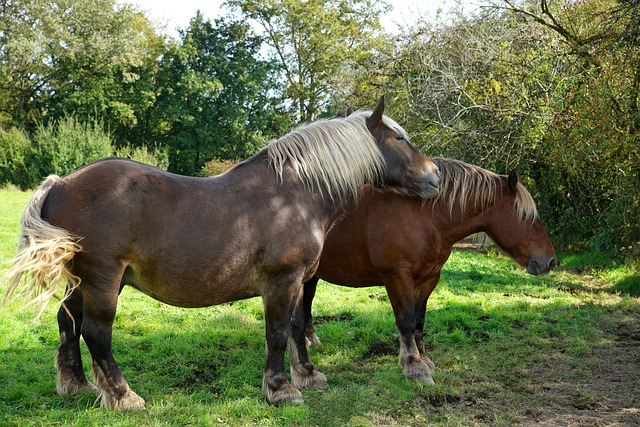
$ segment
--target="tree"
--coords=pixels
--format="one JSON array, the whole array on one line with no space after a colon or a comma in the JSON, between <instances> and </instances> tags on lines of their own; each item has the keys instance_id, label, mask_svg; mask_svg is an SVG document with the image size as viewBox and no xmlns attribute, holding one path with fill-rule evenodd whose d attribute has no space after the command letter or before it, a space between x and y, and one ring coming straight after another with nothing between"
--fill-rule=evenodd
<instances>
[{"instance_id":1,"label":"tree","mask_svg":"<svg viewBox=\"0 0 640 427\"><path fill-rule=\"evenodd\" d=\"M154 110L157 127L165 131L157 138L170 147L170 170L191 175L199 173L205 163L213 158L235 160L251 155L264 145L268 139L280 133L288 123L287 117L277 109L277 100L272 98L270 92L274 86L272 80L273 64L257 58L262 43L261 39L253 34L248 24L221 19L212 24L199 13L191 21L189 27L181 33L181 41L171 46L161 62L157 80L159 90L158 103Z\"/></svg>"},{"instance_id":2,"label":"tree","mask_svg":"<svg viewBox=\"0 0 640 427\"><path fill-rule=\"evenodd\" d=\"M548 111L548 94L558 74L563 68L564 64L552 55L558 42L557 37L545 30L525 25L515 15L483 13L476 16L460 17L453 22L444 24L422 23L396 39L395 55L389 65L389 93L398 100L393 106L394 117L403 123L416 144L431 155L445 155L478 164L490 169L504 172L517 167L527 167L537 161L535 154L540 142L535 135L524 136Z\"/></svg>"},{"instance_id":3,"label":"tree","mask_svg":"<svg viewBox=\"0 0 640 427\"><path fill-rule=\"evenodd\" d=\"M107 126L131 126L135 121L132 107L118 98L122 86L139 80L135 69L141 66L147 45L146 40L150 31L149 23L143 15L126 5L118 5L115 0L0 0L0 95L0 109L4 125L18 125L32 132L40 120L47 118L59 119L66 114L100 116Z\"/></svg>"},{"instance_id":4,"label":"tree","mask_svg":"<svg viewBox=\"0 0 640 427\"><path fill-rule=\"evenodd\" d=\"M318 117L327 106L333 91L339 86L342 75L354 67L359 67L372 52L372 48L380 31L379 17L388 7L382 0L227 0L228 6L254 21L262 27L266 41L270 47L269 56L279 63L282 71L284 94L301 122L308 122Z\"/></svg>"},{"instance_id":5,"label":"tree","mask_svg":"<svg viewBox=\"0 0 640 427\"><path fill-rule=\"evenodd\" d=\"M571 65L551 96L552 118L544 149L554 167L546 177L544 189L555 198L554 212L566 226L563 231L568 239L575 239L574 246L581 248L587 246L616 251L635 247L635 254L640 253L640 155L640 50L637 43L637 28L633 26L638 20L637 2L625 0L598 0L587 2L566 2L551 5L547 0L519 5L507 0L502 0L501 8L530 19L537 24L558 34L564 42L563 54L571 60Z\"/></svg>"}]
</instances>

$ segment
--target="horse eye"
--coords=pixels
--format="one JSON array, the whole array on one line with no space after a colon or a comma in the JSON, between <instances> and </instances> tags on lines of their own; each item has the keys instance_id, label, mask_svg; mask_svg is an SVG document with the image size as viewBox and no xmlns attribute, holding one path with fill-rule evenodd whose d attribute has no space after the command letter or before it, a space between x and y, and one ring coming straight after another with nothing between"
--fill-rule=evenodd
<instances>
[{"instance_id":1,"label":"horse eye","mask_svg":"<svg viewBox=\"0 0 640 427\"><path fill-rule=\"evenodd\" d=\"M405 140L404 136L400 135L396 137L396 140L399 142L403 142Z\"/></svg>"}]
</instances>

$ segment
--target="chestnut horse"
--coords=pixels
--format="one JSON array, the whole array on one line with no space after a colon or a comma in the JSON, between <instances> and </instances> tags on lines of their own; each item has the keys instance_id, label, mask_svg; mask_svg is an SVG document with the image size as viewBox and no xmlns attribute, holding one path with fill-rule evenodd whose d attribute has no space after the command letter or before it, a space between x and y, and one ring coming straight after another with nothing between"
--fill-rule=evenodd
<instances>
[{"instance_id":1,"label":"chestnut horse","mask_svg":"<svg viewBox=\"0 0 640 427\"><path fill-rule=\"evenodd\" d=\"M162 302L181 307L203 307L262 295L264 305L267 353L262 385L270 403L303 402L299 387L327 387L327 378L313 367L304 345L290 345L290 352L297 362L291 364L292 386L284 370L284 354L291 331L304 331L302 309L293 310L301 304L302 284L315 274L326 233L364 183L387 187L420 197L435 197L440 182L437 167L410 144L404 129L385 115L383 97L373 112L358 112L346 118L316 121L271 142L263 150L221 175L209 178L183 177L124 159L102 159L64 177L49 177L36 192L23 214L20 249L7 276L9 287L4 299L16 291L43 303L66 289L58 316L60 343L56 357L58 394L67 395L85 391L100 392L102 407L117 409L144 409L145 401L130 389L112 355L112 329L119 292L127 284ZM82 335L92 357L92 374L97 387L87 381L81 360L79 341Z\"/></svg>"},{"instance_id":2,"label":"chestnut horse","mask_svg":"<svg viewBox=\"0 0 640 427\"><path fill-rule=\"evenodd\" d=\"M338 221L328 234L315 278L305 283L303 307L307 326L306 337L311 344L319 343L312 326L311 305L319 278L331 283L352 287L384 285L393 308L400 337L400 362L406 376L432 384L433 363L425 354L423 336L427 300L439 281L441 269L449 257L454 243L474 233L485 232L509 256L533 275L549 273L557 264L553 247L541 223L533 200L514 171L507 176L501 176L481 168L455 160L435 158L435 162L442 174L441 189L437 197L427 201L376 189L366 186L359 200L350 204L343 219Z\"/></svg>"}]
</instances>

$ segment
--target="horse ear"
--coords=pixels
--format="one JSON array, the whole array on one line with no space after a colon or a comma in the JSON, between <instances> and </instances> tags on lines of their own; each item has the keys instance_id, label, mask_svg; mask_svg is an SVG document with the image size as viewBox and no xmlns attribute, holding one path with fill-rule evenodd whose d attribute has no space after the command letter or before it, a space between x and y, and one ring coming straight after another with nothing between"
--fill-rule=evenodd
<instances>
[{"instance_id":1,"label":"horse ear","mask_svg":"<svg viewBox=\"0 0 640 427\"><path fill-rule=\"evenodd\" d=\"M378 104L370 117L366 119L367 126L372 129L378 126L382 121L385 106L384 99L384 94L379 100Z\"/></svg>"},{"instance_id":2,"label":"horse ear","mask_svg":"<svg viewBox=\"0 0 640 427\"><path fill-rule=\"evenodd\" d=\"M350 116L354 111L352 107L348 105L346 113L346 117Z\"/></svg>"},{"instance_id":3,"label":"horse ear","mask_svg":"<svg viewBox=\"0 0 640 427\"><path fill-rule=\"evenodd\" d=\"M511 192L515 192L517 187L518 182L520 181L519 174L517 171L513 170L509 172L508 179L508 187Z\"/></svg>"}]
</instances>

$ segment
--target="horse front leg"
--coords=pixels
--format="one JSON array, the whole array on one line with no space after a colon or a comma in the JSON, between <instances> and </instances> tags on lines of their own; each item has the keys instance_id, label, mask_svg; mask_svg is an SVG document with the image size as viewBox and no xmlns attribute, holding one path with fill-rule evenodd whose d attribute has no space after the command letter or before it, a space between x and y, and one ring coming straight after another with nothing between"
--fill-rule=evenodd
<instances>
[{"instance_id":1,"label":"horse front leg","mask_svg":"<svg viewBox=\"0 0 640 427\"><path fill-rule=\"evenodd\" d=\"M435 371L435 365L426 354L424 343L424 330L426 311L426 307L428 299L439 281L440 275L439 271L423 280L416 286L416 290L414 311L416 318L416 327L414 336L417 348L423 360L429 367L432 373Z\"/></svg>"},{"instance_id":2,"label":"horse front leg","mask_svg":"<svg viewBox=\"0 0 640 427\"><path fill-rule=\"evenodd\" d=\"M265 335L267 352L266 361L263 377L263 389L269 402L277 406L287 402L298 404L303 402L302 395L299 390L292 386L287 379L284 367L284 355L288 339L292 316L302 287L300 280L293 280L286 284L282 282L270 284L263 294L263 301L265 313L265 323L266 331Z\"/></svg>"},{"instance_id":3,"label":"horse front leg","mask_svg":"<svg viewBox=\"0 0 640 427\"><path fill-rule=\"evenodd\" d=\"M294 310L291 322L289 342L290 364L292 382L295 388L305 388L322 389L328 387L328 382L326 376L315 369L308 355L306 343L306 334L311 323L311 301L307 300L307 282L304 286L304 294L299 298ZM317 277L315 281L317 284Z\"/></svg>"},{"instance_id":4,"label":"horse front leg","mask_svg":"<svg viewBox=\"0 0 640 427\"><path fill-rule=\"evenodd\" d=\"M414 312L413 287L413 281L411 277L407 275L406 277L397 277L391 280L391 282L386 281L386 289L395 314L396 324L399 333L400 349L399 360L404 372L405 376L410 379L416 379L428 384L434 384L431 374L431 370L427 363L423 360L416 344L415 336L416 328L416 317Z\"/></svg>"},{"instance_id":5,"label":"horse front leg","mask_svg":"<svg viewBox=\"0 0 640 427\"><path fill-rule=\"evenodd\" d=\"M60 345L56 353L55 362L57 373L57 383L56 387L57 393L61 396L74 395L83 392L87 392L98 393L97 387L86 379L81 357L80 346L81 326L83 322L83 300L81 292L76 288L60 308L57 315L60 339Z\"/></svg>"}]
</instances>

